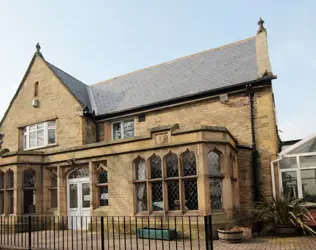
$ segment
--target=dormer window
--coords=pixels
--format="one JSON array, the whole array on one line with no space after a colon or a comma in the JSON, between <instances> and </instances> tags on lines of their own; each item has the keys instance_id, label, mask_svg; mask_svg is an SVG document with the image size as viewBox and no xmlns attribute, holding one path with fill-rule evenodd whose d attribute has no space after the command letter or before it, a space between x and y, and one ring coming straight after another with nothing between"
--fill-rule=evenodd
<instances>
[{"instance_id":1,"label":"dormer window","mask_svg":"<svg viewBox=\"0 0 316 250\"><path fill-rule=\"evenodd\" d=\"M24 128L24 149L34 149L57 144L56 143L56 121L46 121L48 122L44 122L36 124L31 125Z\"/></svg>"},{"instance_id":2,"label":"dormer window","mask_svg":"<svg viewBox=\"0 0 316 250\"><path fill-rule=\"evenodd\" d=\"M120 121L112 123L112 139L114 140L127 138L135 136L134 135L134 121L133 119L129 119L129 120Z\"/></svg>"}]
</instances>

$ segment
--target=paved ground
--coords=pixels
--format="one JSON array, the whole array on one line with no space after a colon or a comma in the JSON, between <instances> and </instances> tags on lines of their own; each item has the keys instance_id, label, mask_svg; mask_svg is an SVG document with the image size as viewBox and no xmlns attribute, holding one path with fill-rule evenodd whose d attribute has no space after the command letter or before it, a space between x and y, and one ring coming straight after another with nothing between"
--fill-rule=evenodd
<instances>
[{"instance_id":1,"label":"paved ground","mask_svg":"<svg viewBox=\"0 0 316 250\"><path fill-rule=\"evenodd\" d=\"M52 249L75 250L79 249L84 250L101 250L101 236L102 235L85 231L72 231L47 231L33 232L31 236L32 245L32 249ZM177 241L146 240L136 239L135 235L126 235L126 236L115 234L105 234L105 249L152 250L169 250L173 249L186 250L191 250L206 249L205 240L201 238L200 240L196 239L191 241L187 239L180 239ZM214 250L299 250L316 250L316 237L299 237L285 238L267 237L265 238L255 238L236 244L232 244L222 243L217 240L213 242ZM5 234L0 235L0 249L28 249L28 234L22 233L18 234Z\"/></svg>"},{"instance_id":2,"label":"paved ground","mask_svg":"<svg viewBox=\"0 0 316 250\"><path fill-rule=\"evenodd\" d=\"M214 250L271 250L302 250L300 249L307 250L316 250L316 237L294 237L292 238L256 238L251 240L236 244L228 244L222 243L218 241L214 241Z\"/></svg>"}]
</instances>

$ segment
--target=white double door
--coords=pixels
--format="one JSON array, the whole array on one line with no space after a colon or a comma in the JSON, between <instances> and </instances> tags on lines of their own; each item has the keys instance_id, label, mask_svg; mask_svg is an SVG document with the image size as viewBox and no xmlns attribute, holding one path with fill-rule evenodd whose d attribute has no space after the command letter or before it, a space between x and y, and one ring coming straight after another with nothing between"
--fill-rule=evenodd
<instances>
[{"instance_id":1,"label":"white double door","mask_svg":"<svg viewBox=\"0 0 316 250\"><path fill-rule=\"evenodd\" d=\"M67 196L68 220L68 225L69 229L87 229L90 221L90 198L91 200L90 191L90 185L89 178L82 178L78 179L68 179L67 188Z\"/></svg>"}]
</instances>

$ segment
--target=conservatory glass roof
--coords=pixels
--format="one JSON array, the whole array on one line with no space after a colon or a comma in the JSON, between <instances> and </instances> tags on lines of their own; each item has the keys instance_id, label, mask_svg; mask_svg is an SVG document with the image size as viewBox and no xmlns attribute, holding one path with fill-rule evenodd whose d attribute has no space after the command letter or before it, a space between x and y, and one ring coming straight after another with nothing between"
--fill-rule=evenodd
<instances>
[{"instance_id":1,"label":"conservatory glass roof","mask_svg":"<svg viewBox=\"0 0 316 250\"><path fill-rule=\"evenodd\" d=\"M298 154L311 153L315 153L316 155L316 135L314 135L300 141L297 143L287 148L279 154L282 155L289 155Z\"/></svg>"}]
</instances>

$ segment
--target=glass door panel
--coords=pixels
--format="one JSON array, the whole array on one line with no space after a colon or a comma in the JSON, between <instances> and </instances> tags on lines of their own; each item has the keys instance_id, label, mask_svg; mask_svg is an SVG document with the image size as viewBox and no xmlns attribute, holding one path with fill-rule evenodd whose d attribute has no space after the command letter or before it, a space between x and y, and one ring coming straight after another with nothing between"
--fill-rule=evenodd
<instances>
[{"instance_id":1,"label":"glass door panel","mask_svg":"<svg viewBox=\"0 0 316 250\"><path fill-rule=\"evenodd\" d=\"M282 172L282 179L283 195L292 199L298 198L298 194L297 179L297 172L295 171L285 171L287 172Z\"/></svg>"},{"instance_id":2,"label":"glass door panel","mask_svg":"<svg viewBox=\"0 0 316 250\"><path fill-rule=\"evenodd\" d=\"M70 204L69 208L72 209L77 209L78 207L78 185L76 184L70 184L69 187L69 206Z\"/></svg>"},{"instance_id":3,"label":"glass door panel","mask_svg":"<svg viewBox=\"0 0 316 250\"><path fill-rule=\"evenodd\" d=\"M90 208L90 184L88 183L82 183L82 208Z\"/></svg>"}]
</instances>

